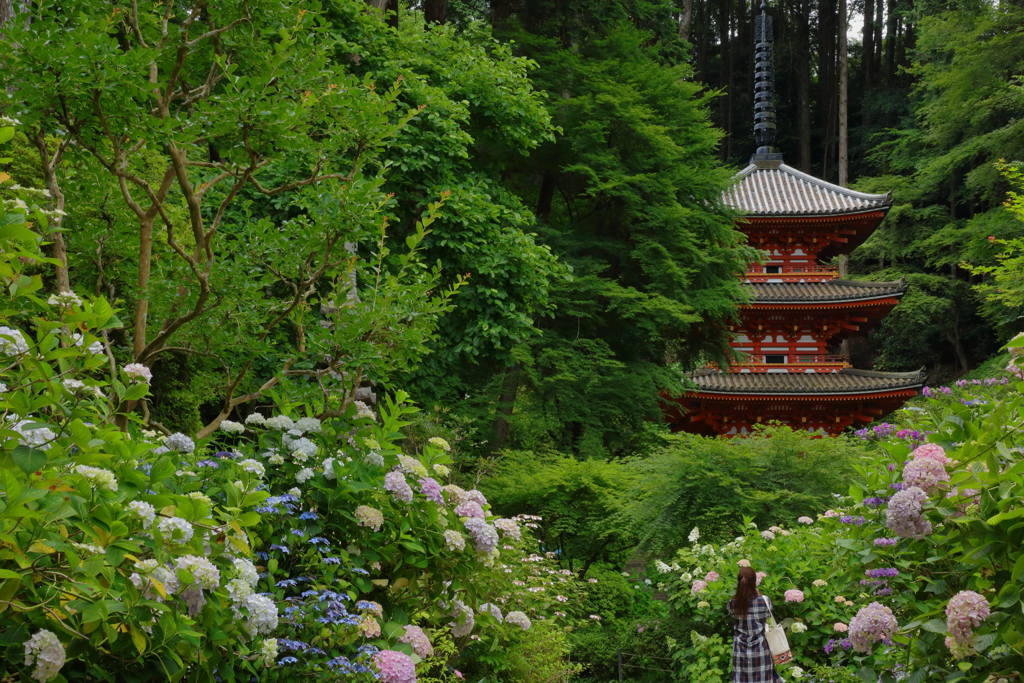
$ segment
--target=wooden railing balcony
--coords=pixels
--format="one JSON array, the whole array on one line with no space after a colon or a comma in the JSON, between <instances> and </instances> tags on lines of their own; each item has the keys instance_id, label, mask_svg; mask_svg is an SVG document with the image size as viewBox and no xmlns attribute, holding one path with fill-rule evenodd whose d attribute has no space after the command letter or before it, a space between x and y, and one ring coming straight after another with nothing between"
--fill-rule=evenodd
<instances>
[{"instance_id":1,"label":"wooden railing balcony","mask_svg":"<svg viewBox=\"0 0 1024 683\"><path fill-rule=\"evenodd\" d=\"M766 372L770 370L783 370L788 372L803 373L812 370L816 372L831 372L851 366L848 355L842 354L777 353L779 354L746 354L744 358L731 366L730 370L734 372L741 369L753 372ZM718 368L714 363L709 363L708 367Z\"/></svg>"},{"instance_id":2,"label":"wooden railing balcony","mask_svg":"<svg viewBox=\"0 0 1024 683\"><path fill-rule=\"evenodd\" d=\"M744 274L747 280L763 281L769 279L780 279L786 281L796 281L804 279L816 280L829 280L838 277L838 267L826 265L813 265L811 266L781 266L777 272L765 272L765 266L755 266L756 270L749 270Z\"/></svg>"}]
</instances>

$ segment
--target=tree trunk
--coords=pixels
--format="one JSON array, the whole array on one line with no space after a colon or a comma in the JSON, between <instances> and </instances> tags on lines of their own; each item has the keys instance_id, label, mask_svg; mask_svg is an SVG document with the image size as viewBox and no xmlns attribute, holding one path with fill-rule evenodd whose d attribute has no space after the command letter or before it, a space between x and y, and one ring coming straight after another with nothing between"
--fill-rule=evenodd
<instances>
[{"instance_id":1,"label":"tree trunk","mask_svg":"<svg viewBox=\"0 0 1024 683\"><path fill-rule=\"evenodd\" d=\"M895 50L897 38L897 23L896 0L887 0L886 34L885 43L885 52L884 83L886 87L892 87L894 83L896 67L895 60Z\"/></svg>"},{"instance_id":2,"label":"tree trunk","mask_svg":"<svg viewBox=\"0 0 1024 683\"><path fill-rule=\"evenodd\" d=\"M693 16L693 0L683 0L680 9L678 29L679 37L683 40L689 42Z\"/></svg>"},{"instance_id":3,"label":"tree trunk","mask_svg":"<svg viewBox=\"0 0 1024 683\"><path fill-rule=\"evenodd\" d=\"M882 68L883 60L882 58L884 45L883 42L883 31L885 19L884 12L885 0L877 0L875 9L874 30L874 50L873 71L875 75L875 82L876 86L884 85L883 80Z\"/></svg>"},{"instance_id":4,"label":"tree trunk","mask_svg":"<svg viewBox=\"0 0 1024 683\"><path fill-rule=\"evenodd\" d=\"M447 0L424 0L424 19L427 24L446 24Z\"/></svg>"},{"instance_id":5,"label":"tree trunk","mask_svg":"<svg viewBox=\"0 0 1024 683\"><path fill-rule=\"evenodd\" d=\"M13 4L13 0L0 0L0 30L9 21L13 20L15 16L15 12ZM0 38L4 35L0 32Z\"/></svg>"},{"instance_id":6,"label":"tree trunk","mask_svg":"<svg viewBox=\"0 0 1024 683\"><path fill-rule=\"evenodd\" d=\"M553 172L549 170L545 170L542 177L536 213L539 218L545 221L549 218L556 186L555 176Z\"/></svg>"},{"instance_id":7,"label":"tree trunk","mask_svg":"<svg viewBox=\"0 0 1024 683\"><path fill-rule=\"evenodd\" d=\"M838 184L845 187L848 182L848 65L847 42L847 5L846 0L839 0L839 19L838 34L839 56L839 79L838 162Z\"/></svg>"},{"instance_id":8,"label":"tree trunk","mask_svg":"<svg viewBox=\"0 0 1024 683\"><path fill-rule=\"evenodd\" d=\"M796 69L797 73L797 102L798 168L807 173L811 173L811 118L810 114L811 104L811 75L810 32L807 2L801 1L797 8L797 29L796 33L797 47L796 53L797 59Z\"/></svg>"},{"instance_id":9,"label":"tree trunk","mask_svg":"<svg viewBox=\"0 0 1024 683\"><path fill-rule=\"evenodd\" d=\"M820 3L819 12L818 87L819 119L822 123L823 137L822 177L828 180L834 164L835 154L835 142L837 121L836 104L837 89L836 85L837 75L836 65L837 43L837 17L835 5L832 0Z\"/></svg>"},{"instance_id":10,"label":"tree trunk","mask_svg":"<svg viewBox=\"0 0 1024 683\"><path fill-rule=\"evenodd\" d=\"M64 292L71 291L68 268L67 252L63 234L60 230L63 220L63 212L65 204L65 198L60 188L57 176L57 172L66 144L63 142L59 143L56 153L51 157L46 141L44 131L37 127L32 137L40 156L40 165L47 189L50 193L51 202L51 208L56 210L56 215L50 220L55 230L51 235L53 257L60 262L55 268L57 292Z\"/></svg>"},{"instance_id":11,"label":"tree trunk","mask_svg":"<svg viewBox=\"0 0 1024 683\"><path fill-rule=\"evenodd\" d=\"M495 0L491 3L492 11L492 25L495 30L502 28L509 18L511 14L511 0Z\"/></svg>"},{"instance_id":12,"label":"tree trunk","mask_svg":"<svg viewBox=\"0 0 1024 683\"><path fill-rule=\"evenodd\" d=\"M495 419L492 426L492 432L488 447L491 454L495 454L501 451L506 440L509 428L508 418L513 413L514 403L520 382L522 367L520 362L506 368L501 395L499 396Z\"/></svg>"},{"instance_id":13,"label":"tree trunk","mask_svg":"<svg viewBox=\"0 0 1024 683\"><path fill-rule=\"evenodd\" d=\"M731 0L719 0L719 26L720 60L720 77L719 86L724 92L719 98L720 125L725 133L722 143L721 152L721 161L727 161L731 156L732 127L731 114L731 93L732 89L731 38L730 32L731 20Z\"/></svg>"},{"instance_id":14,"label":"tree trunk","mask_svg":"<svg viewBox=\"0 0 1024 683\"><path fill-rule=\"evenodd\" d=\"M399 0L389 0L387 7L389 13L387 16L386 23L391 27L397 29L399 26Z\"/></svg>"},{"instance_id":15,"label":"tree trunk","mask_svg":"<svg viewBox=\"0 0 1024 683\"><path fill-rule=\"evenodd\" d=\"M695 53L695 62L696 80L699 82L708 82L707 73L707 60L708 44L707 21L707 3L703 1L699 1L697 7L697 22L695 36L696 46Z\"/></svg>"},{"instance_id":16,"label":"tree trunk","mask_svg":"<svg viewBox=\"0 0 1024 683\"><path fill-rule=\"evenodd\" d=\"M862 65L864 76L863 88L865 92L872 89L874 85L874 71L873 66L874 44L874 0L866 0L865 7L862 41L863 47ZM845 23L840 18L840 24ZM864 123L868 123L866 116Z\"/></svg>"}]
</instances>

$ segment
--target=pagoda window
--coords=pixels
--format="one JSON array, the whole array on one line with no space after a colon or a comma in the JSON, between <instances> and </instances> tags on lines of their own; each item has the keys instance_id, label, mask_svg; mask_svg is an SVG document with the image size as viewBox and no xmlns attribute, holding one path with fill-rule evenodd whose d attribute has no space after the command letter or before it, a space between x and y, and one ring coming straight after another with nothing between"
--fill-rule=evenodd
<instances>
[{"instance_id":1,"label":"pagoda window","mask_svg":"<svg viewBox=\"0 0 1024 683\"><path fill-rule=\"evenodd\" d=\"M776 354L774 355L765 355L765 364L785 364L787 356L780 354Z\"/></svg>"},{"instance_id":2,"label":"pagoda window","mask_svg":"<svg viewBox=\"0 0 1024 683\"><path fill-rule=\"evenodd\" d=\"M782 270L782 266L765 266L765 274L781 274Z\"/></svg>"}]
</instances>

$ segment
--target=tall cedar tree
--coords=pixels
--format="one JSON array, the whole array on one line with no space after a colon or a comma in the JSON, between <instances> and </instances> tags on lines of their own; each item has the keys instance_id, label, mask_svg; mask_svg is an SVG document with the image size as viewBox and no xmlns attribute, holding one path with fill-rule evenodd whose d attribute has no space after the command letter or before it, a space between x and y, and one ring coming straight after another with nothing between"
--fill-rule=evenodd
<instances>
[{"instance_id":1,"label":"tall cedar tree","mask_svg":"<svg viewBox=\"0 0 1024 683\"><path fill-rule=\"evenodd\" d=\"M555 316L537 320L541 335L519 349L517 361L505 374L499 415L492 438L491 449L502 447L508 424L516 446L553 448L583 456L622 455L643 447L650 423L661 420L661 397L681 392L681 371L722 355L729 334L727 326L744 295L737 278L754 257L720 199L731 175L715 161L721 136L709 121L709 94L693 81L691 68L665 56L677 43L657 41L625 20L609 26L577 25L584 12L559 14L553 10L541 22L536 13L506 31L518 48L541 65L533 80L550 93L550 113L565 134L509 171L512 185L537 210L540 237L573 271L573 280L554 286Z\"/></svg>"}]
</instances>

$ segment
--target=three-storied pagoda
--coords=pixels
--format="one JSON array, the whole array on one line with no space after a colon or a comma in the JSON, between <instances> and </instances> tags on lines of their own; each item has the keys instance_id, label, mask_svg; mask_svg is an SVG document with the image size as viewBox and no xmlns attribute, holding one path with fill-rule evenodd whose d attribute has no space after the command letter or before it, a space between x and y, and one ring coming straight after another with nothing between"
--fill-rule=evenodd
<instances>
[{"instance_id":1,"label":"three-storied pagoda","mask_svg":"<svg viewBox=\"0 0 1024 683\"><path fill-rule=\"evenodd\" d=\"M834 436L850 425L868 423L892 411L915 394L924 381L924 372L892 373L853 369L841 351L843 340L874 327L895 306L906 291L906 283L853 281L839 278L836 268L822 264L834 257L850 253L875 230L891 206L891 196L857 192L824 181L787 166L775 146L775 123L772 24L764 3L755 23L756 56L755 133L758 149L725 197L725 202L745 215L738 228L748 236L749 243L768 253L765 264L751 264L744 278L753 291L752 301L742 309L732 344L746 359L724 371L711 367L688 376L694 387L678 400L668 416L675 429L707 434L732 435L747 433L754 424L776 421L801 429L824 431Z\"/></svg>"}]
</instances>

